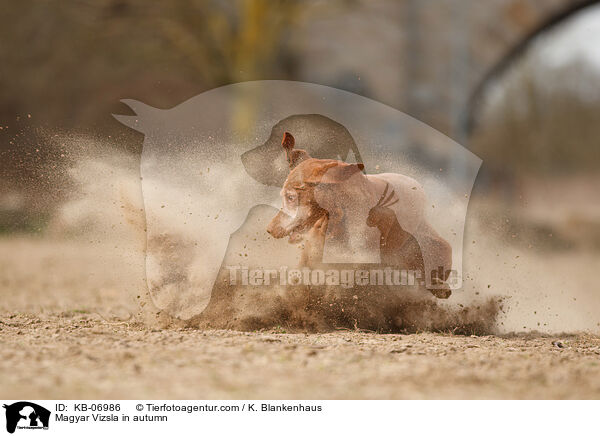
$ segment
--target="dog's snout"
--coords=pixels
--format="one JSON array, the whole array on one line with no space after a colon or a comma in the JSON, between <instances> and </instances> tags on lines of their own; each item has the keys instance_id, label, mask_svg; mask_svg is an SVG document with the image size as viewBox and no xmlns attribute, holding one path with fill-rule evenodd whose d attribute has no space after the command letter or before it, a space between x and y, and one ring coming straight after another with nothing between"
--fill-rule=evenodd
<instances>
[{"instance_id":1,"label":"dog's snout","mask_svg":"<svg viewBox=\"0 0 600 436\"><path fill-rule=\"evenodd\" d=\"M285 236L285 233L284 233L282 228L276 227L269 227L268 229L267 227L267 232L272 236L277 239L279 239Z\"/></svg>"},{"instance_id":2,"label":"dog's snout","mask_svg":"<svg viewBox=\"0 0 600 436\"><path fill-rule=\"evenodd\" d=\"M271 220L267 227L266 231L273 237L278 239L283 237L285 232L279 221L279 214L278 214Z\"/></svg>"},{"instance_id":3,"label":"dog's snout","mask_svg":"<svg viewBox=\"0 0 600 436\"><path fill-rule=\"evenodd\" d=\"M273 221L273 219L268 225L266 231L271 235L273 235L274 230Z\"/></svg>"}]
</instances>

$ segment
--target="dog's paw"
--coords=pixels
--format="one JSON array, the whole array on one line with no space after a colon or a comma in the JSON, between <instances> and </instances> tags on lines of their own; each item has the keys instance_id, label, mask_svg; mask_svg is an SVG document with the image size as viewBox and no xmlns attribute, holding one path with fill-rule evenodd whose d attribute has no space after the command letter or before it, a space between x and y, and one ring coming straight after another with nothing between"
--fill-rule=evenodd
<instances>
[{"instance_id":1,"label":"dog's paw","mask_svg":"<svg viewBox=\"0 0 600 436\"><path fill-rule=\"evenodd\" d=\"M311 240L316 238L320 239L325 237L328 225L328 220L326 215L325 215L318 219L309 231L308 236Z\"/></svg>"},{"instance_id":2,"label":"dog's paw","mask_svg":"<svg viewBox=\"0 0 600 436\"><path fill-rule=\"evenodd\" d=\"M301 242L304 240L303 236L300 232L294 231L293 231L289 234L288 241L291 244L296 244Z\"/></svg>"}]
</instances>

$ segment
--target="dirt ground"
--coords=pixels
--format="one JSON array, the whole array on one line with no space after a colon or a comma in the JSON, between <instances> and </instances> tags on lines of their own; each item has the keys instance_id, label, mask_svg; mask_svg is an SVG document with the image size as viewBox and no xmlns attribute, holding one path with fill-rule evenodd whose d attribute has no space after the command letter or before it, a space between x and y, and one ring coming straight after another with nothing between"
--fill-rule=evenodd
<instances>
[{"instance_id":1,"label":"dirt ground","mask_svg":"<svg viewBox=\"0 0 600 436\"><path fill-rule=\"evenodd\" d=\"M567 398L600 398L600 338L592 335L544 335L532 333L497 336L456 336L442 333L384 334L344 330L317 334L289 333L280 328L254 332L184 329L158 329L149 327L129 317L137 310L136 298L143 285L141 259L127 257L118 245L106 246L93 239L83 243L30 238L0 239L0 283L2 291L0 307L0 391L6 399L49 398L159 398L188 399L283 398L306 399Z\"/></svg>"},{"instance_id":2,"label":"dirt ground","mask_svg":"<svg viewBox=\"0 0 600 436\"><path fill-rule=\"evenodd\" d=\"M149 330L140 325L110 324L96 316L66 312L52 315L4 315L0 318L2 397L7 398L88 398L109 399L124 398L223 399L263 398L284 399L369 399L600 398L600 338L586 336L540 337L464 337L427 333L408 335L384 335L344 331L322 334L295 334L268 332L201 331L185 329L171 330Z\"/></svg>"}]
</instances>

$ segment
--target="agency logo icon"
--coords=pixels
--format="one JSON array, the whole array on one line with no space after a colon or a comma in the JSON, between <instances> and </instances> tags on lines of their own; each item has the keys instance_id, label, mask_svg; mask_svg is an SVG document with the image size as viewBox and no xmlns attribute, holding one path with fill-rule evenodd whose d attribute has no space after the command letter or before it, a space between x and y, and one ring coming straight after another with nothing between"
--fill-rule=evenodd
<instances>
[{"instance_id":1,"label":"agency logo icon","mask_svg":"<svg viewBox=\"0 0 600 436\"><path fill-rule=\"evenodd\" d=\"M14 433L16 429L48 429L51 412L47 409L35 403L25 401L21 401L8 405L4 405L6 416L6 429L8 433Z\"/></svg>"},{"instance_id":2,"label":"agency logo icon","mask_svg":"<svg viewBox=\"0 0 600 436\"><path fill-rule=\"evenodd\" d=\"M145 220L143 228L147 240L146 275L149 290L156 307L184 320L204 312L217 290L231 296L234 287L244 282L243 274L248 271L250 283L265 271L312 271L318 279L320 271L355 270L362 284L363 270L386 270L387 267L399 273L389 286L385 273L372 275L376 279L368 285L379 286L381 291L401 282L403 272L412 275L427 294L446 298L462 287L462 254L464 229L469 197L482 160L446 136L410 116L378 102L337 89L302 82L250 81L208 91L168 110L153 108L138 101L123 100L133 110L134 115L114 115L123 124L145 135L140 165ZM284 287L281 293L294 284L294 281L260 280L265 287ZM243 272L241 282L228 280L231 270ZM126 205L124 211L137 209Z\"/></svg>"}]
</instances>

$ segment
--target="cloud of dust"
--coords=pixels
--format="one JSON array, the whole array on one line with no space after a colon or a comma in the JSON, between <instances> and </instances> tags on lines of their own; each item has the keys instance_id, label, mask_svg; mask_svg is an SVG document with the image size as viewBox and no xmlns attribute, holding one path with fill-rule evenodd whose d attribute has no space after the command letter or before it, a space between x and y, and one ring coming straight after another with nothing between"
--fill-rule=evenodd
<instances>
[{"instance_id":1,"label":"cloud of dust","mask_svg":"<svg viewBox=\"0 0 600 436\"><path fill-rule=\"evenodd\" d=\"M598 286L594 284L595 273L600 267L600 259L597 250L579 246L566 247L566 242L560 239L560 227L548 228L541 222L525 220L518 206L505 209L489 203L483 196L474 196L470 215L467 221L465 237L465 279L463 292L456 295L456 301L467 302L482 295L496 294L502 297L504 309L498 318L498 331L503 333L540 331L546 333L581 332L600 333L600 302L597 297Z\"/></svg>"},{"instance_id":2,"label":"cloud of dust","mask_svg":"<svg viewBox=\"0 0 600 436\"><path fill-rule=\"evenodd\" d=\"M203 264L202 247L197 247L197 233L202 228L191 221L173 230L174 217L166 206L153 218L168 230L147 242L143 202L140 188L139 161L136 156L119 153L107 148L100 152L80 156L68 172L76 187L71 198L62 205L50 231L75 235L102 243L102 247L115 246L114 250L105 250L100 256L124 258L142 272L146 245L154 244L153 257L147 261L158 263L168 279L164 284L154 283L160 290L140 299L147 322L166 325L251 330L266 328L280 328L291 331L323 331L354 328L384 332L438 331L471 334L505 333L538 330L543 332L598 331L598 303L594 297L593 270L599 268L597 259L585 252L565 252L538 248L533 237L529 243L516 244L503 227L494 225L485 204L475 204L466 224L464 286L447 301L440 301L416 290L375 287L345 288L326 286L275 286L255 288L228 285L228 264L267 268L286 264L294 267L298 262L300 249L284 240L276 240L265 234L266 225L276 212L275 207L264 205L253 208L242 226L232 236L208 304L199 302L193 291L195 284L205 279L199 272ZM138 273L137 284L130 287L134 299L147 285ZM200 201L191 201L189 211L191 217L204 212ZM164 186L170 197L178 196L176 188ZM210 169L216 177L220 176L216 166ZM182 270L190 273L177 276ZM203 312L196 309L205 306Z\"/></svg>"},{"instance_id":3,"label":"cloud of dust","mask_svg":"<svg viewBox=\"0 0 600 436\"><path fill-rule=\"evenodd\" d=\"M492 332L498 307L496 299L454 308L451 304L438 302L424 292L375 288L346 289L333 287L262 287L258 289L237 288L226 283L227 265L269 268L285 264L294 267L299 263L299 246L289 244L286 239L274 240L265 231L267 224L277 211L274 207L265 205L253 207L245 222L231 237L219 274L208 305L194 294L195 284L205 279L201 273L206 251L198 241L198 233L202 227L194 223L193 216L206 212L206 199L191 201L174 186L161 186L162 196L187 204L189 223L172 214L181 208L158 207L158 213L151 219L165 230L147 240L146 221L139 171L139 157L119 152L93 139L76 138L71 141L88 141L86 152L76 158L68 173L74 188L69 198L60 208L50 228L50 233L65 234L98 243L105 258L116 257L130 263L136 270L137 285L130 286L130 297L145 296L139 299L144 321L153 324L207 328L228 328L246 330L280 327L288 330L315 331L356 328L383 332L396 331L412 332L429 330L484 334ZM165 283L148 283L138 273L143 270L147 244L152 247L152 255L145 262L161 269ZM230 168L219 170L218 165L211 165L212 175L236 183ZM240 194L234 189L229 189L233 196ZM139 290L148 287L149 293ZM204 311L197 309L206 306Z\"/></svg>"},{"instance_id":4,"label":"cloud of dust","mask_svg":"<svg viewBox=\"0 0 600 436\"><path fill-rule=\"evenodd\" d=\"M144 313L166 325L194 325L200 327L247 329L282 327L288 329L319 331L341 328L360 328L378 331L413 331L426 330L483 333L536 330L544 331L597 329L593 311L597 305L590 290L596 258L580 251L562 252L541 247L532 238L531 249L525 247L523 234L513 240L499 221L498 204L478 202L469 194L481 162L479 158L435 130L391 108L356 95L318 85L279 81L259 81L232 85L210 91L165 111L131 100L125 101L137 114L116 116L122 123L145 134L142 156L125 155L99 143L82 147L68 174L78 188L60 210L56 226L117 247L104 253L143 259ZM228 266L271 268L299 265L299 247L268 235L265 228L280 207L279 188L260 179L269 167L275 180L286 161L281 157L280 130L289 128L303 140L298 146L309 147L314 139L308 132L343 132L353 145L343 152L335 135L314 151L328 151L330 159L357 148L368 174L403 174L421 183L428 198L425 206L427 221L453 247L453 268L462 273L463 286L448 301L435 300L427 291L415 292L406 289L269 286L252 288L228 285ZM248 113L244 129L237 128L240 113ZM467 205L471 211L462 234ZM578 304L566 304L576 298Z\"/></svg>"}]
</instances>

